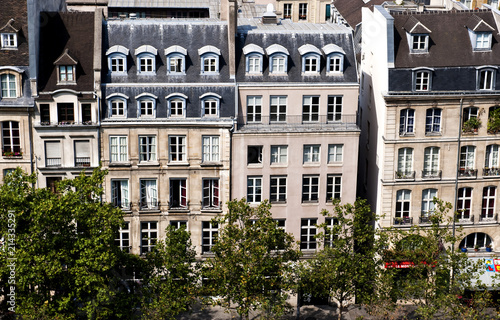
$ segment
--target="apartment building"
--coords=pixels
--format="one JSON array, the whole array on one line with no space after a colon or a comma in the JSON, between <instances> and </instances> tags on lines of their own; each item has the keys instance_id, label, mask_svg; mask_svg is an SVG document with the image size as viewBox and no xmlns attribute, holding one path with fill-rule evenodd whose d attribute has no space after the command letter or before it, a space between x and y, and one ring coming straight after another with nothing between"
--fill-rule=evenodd
<instances>
[{"instance_id":1,"label":"apartment building","mask_svg":"<svg viewBox=\"0 0 500 320\"><path fill-rule=\"evenodd\" d=\"M500 239L498 224L498 189L500 178L498 149L500 141L497 125L500 93L498 66L500 62L498 10L489 10L407 13L389 12L381 6L375 6L373 10L363 9L363 37L361 93L360 99L363 115L360 154L360 191L367 196L377 214L385 215L376 222L379 227L395 226L405 228L414 225L429 225L429 218L435 210L433 197L453 203L455 225L464 227L465 236L457 246L471 248L477 246L484 249L488 243L498 247Z\"/></svg>"},{"instance_id":2,"label":"apartment building","mask_svg":"<svg viewBox=\"0 0 500 320\"><path fill-rule=\"evenodd\" d=\"M280 14L280 19L287 19L296 22L323 23L327 22L331 20L331 0L275 0L276 6L276 12Z\"/></svg>"}]
</instances>

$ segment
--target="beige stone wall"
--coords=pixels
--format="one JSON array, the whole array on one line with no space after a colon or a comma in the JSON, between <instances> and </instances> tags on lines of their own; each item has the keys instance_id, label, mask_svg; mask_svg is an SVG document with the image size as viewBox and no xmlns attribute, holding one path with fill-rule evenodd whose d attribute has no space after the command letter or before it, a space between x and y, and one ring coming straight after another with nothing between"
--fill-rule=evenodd
<instances>
[{"instance_id":1,"label":"beige stone wall","mask_svg":"<svg viewBox=\"0 0 500 320\"><path fill-rule=\"evenodd\" d=\"M30 145L30 136L29 119L27 111L23 107L23 111L19 109L15 110L2 110L2 114L0 117L0 125L5 121L12 121L19 122L19 135L21 152L23 153L21 157L12 157L2 156L0 159L0 179L3 179L6 170L14 169L20 167L27 173L31 173L31 165L30 156L31 152Z\"/></svg>"},{"instance_id":2,"label":"beige stone wall","mask_svg":"<svg viewBox=\"0 0 500 320\"><path fill-rule=\"evenodd\" d=\"M292 4L292 15L291 20L294 22L299 22L301 21L315 23L326 23L326 5L331 4L331 0L276 0L276 11L281 12L280 18L284 18L284 4ZM299 4L304 4L305 2L307 5L307 15L305 19L301 19L299 16Z\"/></svg>"}]
</instances>

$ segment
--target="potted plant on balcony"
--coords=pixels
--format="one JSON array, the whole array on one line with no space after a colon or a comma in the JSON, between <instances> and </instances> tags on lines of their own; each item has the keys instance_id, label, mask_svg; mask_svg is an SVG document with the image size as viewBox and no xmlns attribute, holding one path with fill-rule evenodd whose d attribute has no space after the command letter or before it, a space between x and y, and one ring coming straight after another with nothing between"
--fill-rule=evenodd
<instances>
[{"instance_id":1,"label":"potted plant on balcony","mask_svg":"<svg viewBox=\"0 0 500 320\"><path fill-rule=\"evenodd\" d=\"M476 117L471 117L470 119L464 122L462 129L464 133L472 133L477 132L478 129L481 125L481 121Z\"/></svg>"},{"instance_id":2,"label":"potted plant on balcony","mask_svg":"<svg viewBox=\"0 0 500 320\"><path fill-rule=\"evenodd\" d=\"M467 248L465 246L461 248L462 253L463 252L467 252Z\"/></svg>"},{"instance_id":3,"label":"potted plant on balcony","mask_svg":"<svg viewBox=\"0 0 500 320\"><path fill-rule=\"evenodd\" d=\"M493 245L489 244L487 245L486 246L486 251L488 252L492 252L492 246Z\"/></svg>"},{"instance_id":4,"label":"potted plant on balcony","mask_svg":"<svg viewBox=\"0 0 500 320\"><path fill-rule=\"evenodd\" d=\"M494 110L490 112L487 124L487 129L488 133L493 134L500 132L500 107L498 107L494 109Z\"/></svg>"},{"instance_id":5,"label":"potted plant on balcony","mask_svg":"<svg viewBox=\"0 0 500 320\"><path fill-rule=\"evenodd\" d=\"M475 245L474 247L474 251L477 252L479 251L479 245Z\"/></svg>"}]
</instances>

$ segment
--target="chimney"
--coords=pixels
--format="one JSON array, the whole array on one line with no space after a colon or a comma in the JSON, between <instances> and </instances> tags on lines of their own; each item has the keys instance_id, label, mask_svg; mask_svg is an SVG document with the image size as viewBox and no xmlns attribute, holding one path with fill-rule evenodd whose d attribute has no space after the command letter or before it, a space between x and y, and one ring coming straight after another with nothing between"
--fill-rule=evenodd
<instances>
[{"instance_id":1,"label":"chimney","mask_svg":"<svg viewBox=\"0 0 500 320\"><path fill-rule=\"evenodd\" d=\"M262 19L262 23L265 24L277 24L277 16L275 13L274 7L272 3L270 3L267 5L266 12L263 14Z\"/></svg>"},{"instance_id":2,"label":"chimney","mask_svg":"<svg viewBox=\"0 0 500 320\"><path fill-rule=\"evenodd\" d=\"M228 23L228 39L229 61L229 68L230 78L233 79L235 78L236 70L236 47L237 25L237 0L228 0L228 15L227 19Z\"/></svg>"}]
</instances>

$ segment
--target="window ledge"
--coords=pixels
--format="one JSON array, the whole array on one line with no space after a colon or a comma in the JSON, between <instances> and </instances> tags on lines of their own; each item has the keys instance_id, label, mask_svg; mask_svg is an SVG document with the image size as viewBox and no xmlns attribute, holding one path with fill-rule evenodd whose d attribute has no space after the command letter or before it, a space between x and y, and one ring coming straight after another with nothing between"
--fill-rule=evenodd
<instances>
[{"instance_id":1,"label":"window ledge","mask_svg":"<svg viewBox=\"0 0 500 320\"><path fill-rule=\"evenodd\" d=\"M303 166L306 167L315 167L320 166L320 162L312 162L314 163L306 162L308 163L303 163Z\"/></svg>"},{"instance_id":2,"label":"window ledge","mask_svg":"<svg viewBox=\"0 0 500 320\"><path fill-rule=\"evenodd\" d=\"M219 208L202 208L201 211L203 213L222 213L222 210Z\"/></svg>"},{"instance_id":3,"label":"window ledge","mask_svg":"<svg viewBox=\"0 0 500 320\"><path fill-rule=\"evenodd\" d=\"M202 167L221 167L223 164L220 162L203 162L199 165Z\"/></svg>"},{"instance_id":4,"label":"window ledge","mask_svg":"<svg viewBox=\"0 0 500 320\"><path fill-rule=\"evenodd\" d=\"M268 74L271 76L288 76L288 74L286 73L272 72Z\"/></svg>"},{"instance_id":5,"label":"window ledge","mask_svg":"<svg viewBox=\"0 0 500 320\"><path fill-rule=\"evenodd\" d=\"M246 71L245 76L251 76L249 77L256 76L263 76L263 73L262 72L258 73L251 73L247 72Z\"/></svg>"},{"instance_id":6,"label":"window ledge","mask_svg":"<svg viewBox=\"0 0 500 320\"><path fill-rule=\"evenodd\" d=\"M320 72L303 72L302 71L301 76L320 76Z\"/></svg>"},{"instance_id":7,"label":"window ledge","mask_svg":"<svg viewBox=\"0 0 500 320\"><path fill-rule=\"evenodd\" d=\"M288 164L286 163L272 163L270 166L274 168L284 168L288 167Z\"/></svg>"},{"instance_id":8,"label":"window ledge","mask_svg":"<svg viewBox=\"0 0 500 320\"><path fill-rule=\"evenodd\" d=\"M286 206L287 202L286 200L284 201L270 201L270 202L274 207L274 205L279 206Z\"/></svg>"},{"instance_id":9,"label":"window ledge","mask_svg":"<svg viewBox=\"0 0 500 320\"><path fill-rule=\"evenodd\" d=\"M402 137L414 137L415 135L415 133L413 132L404 132L399 134L401 138Z\"/></svg>"},{"instance_id":10,"label":"window ledge","mask_svg":"<svg viewBox=\"0 0 500 320\"><path fill-rule=\"evenodd\" d=\"M177 166L181 167L183 166L187 166L191 165L187 162L168 162L167 166L173 166L173 167Z\"/></svg>"},{"instance_id":11,"label":"window ledge","mask_svg":"<svg viewBox=\"0 0 500 320\"><path fill-rule=\"evenodd\" d=\"M143 161L145 162L139 162L137 165L137 166L142 167L155 166L159 166L159 162L154 161L156 162L151 161L153 162L149 162Z\"/></svg>"},{"instance_id":12,"label":"window ledge","mask_svg":"<svg viewBox=\"0 0 500 320\"><path fill-rule=\"evenodd\" d=\"M342 166L343 164L343 162L331 162L326 165L330 166L337 167L339 166Z\"/></svg>"},{"instance_id":13,"label":"window ledge","mask_svg":"<svg viewBox=\"0 0 500 320\"><path fill-rule=\"evenodd\" d=\"M220 73L218 72L201 72L200 75L205 76L211 76L220 75Z\"/></svg>"},{"instance_id":14,"label":"window ledge","mask_svg":"<svg viewBox=\"0 0 500 320\"><path fill-rule=\"evenodd\" d=\"M428 136L442 136L442 133L440 132L426 132L425 135Z\"/></svg>"},{"instance_id":15,"label":"window ledge","mask_svg":"<svg viewBox=\"0 0 500 320\"><path fill-rule=\"evenodd\" d=\"M139 209L139 214L156 214L161 213L161 210L157 209Z\"/></svg>"},{"instance_id":16,"label":"window ledge","mask_svg":"<svg viewBox=\"0 0 500 320\"><path fill-rule=\"evenodd\" d=\"M249 163L248 162L247 167L254 168L262 168L263 166L263 164L261 163Z\"/></svg>"},{"instance_id":17,"label":"window ledge","mask_svg":"<svg viewBox=\"0 0 500 320\"><path fill-rule=\"evenodd\" d=\"M55 84L58 85L77 85L77 83L73 81L74 82L59 82L59 81Z\"/></svg>"},{"instance_id":18,"label":"window ledge","mask_svg":"<svg viewBox=\"0 0 500 320\"><path fill-rule=\"evenodd\" d=\"M137 75L142 76L156 76L156 72L137 72Z\"/></svg>"},{"instance_id":19,"label":"window ledge","mask_svg":"<svg viewBox=\"0 0 500 320\"><path fill-rule=\"evenodd\" d=\"M187 208L169 208L168 211L170 213L188 213L191 211Z\"/></svg>"},{"instance_id":20,"label":"window ledge","mask_svg":"<svg viewBox=\"0 0 500 320\"><path fill-rule=\"evenodd\" d=\"M111 72L110 75L113 76L126 76L129 74L126 72Z\"/></svg>"},{"instance_id":21,"label":"window ledge","mask_svg":"<svg viewBox=\"0 0 500 320\"><path fill-rule=\"evenodd\" d=\"M319 205L319 201L302 201L302 205L306 205L315 206Z\"/></svg>"},{"instance_id":22,"label":"window ledge","mask_svg":"<svg viewBox=\"0 0 500 320\"><path fill-rule=\"evenodd\" d=\"M130 167L131 165L131 163L129 162L110 162L109 165L111 167Z\"/></svg>"}]
</instances>

